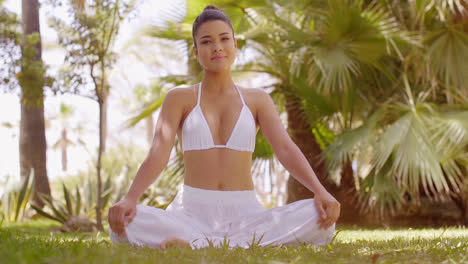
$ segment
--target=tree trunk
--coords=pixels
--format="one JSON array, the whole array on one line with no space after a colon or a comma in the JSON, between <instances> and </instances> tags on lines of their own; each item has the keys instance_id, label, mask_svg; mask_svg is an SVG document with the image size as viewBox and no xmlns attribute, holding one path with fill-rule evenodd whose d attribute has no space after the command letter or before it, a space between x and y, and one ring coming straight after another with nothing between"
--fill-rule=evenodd
<instances>
[{"instance_id":1,"label":"tree trunk","mask_svg":"<svg viewBox=\"0 0 468 264\"><path fill-rule=\"evenodd\" d=\"M341 203L341 214L338 223L359 223L360 219L355 201L356 197L356 191L354 183L353 172L350 163L344 165L340 186L337 186L333 181L329 179L325 163L320 160L322 151L309 125L301 108L300 100L290 95L285 95L286 103L286 108L288 115L288 128L291 138L300 149L310 164L321 183L331 195L332 195ZM313 198L313 193L310 191L290 175L288 182L288 195L287 204L302 199Z\"/></svg>"},{"instance_id":2,"label":"tree trunk","mask_svg":"<svg viewBox=\"0 0 468 264\"><path fill-rule=\"evenodd\" d=\"M340 202L341 206L341 210L339 223L360 224L368 221L373 219L368 219L364 217L359 214L358 199L358 194L356 189L356 185L354 179L354 173L352 167L351 161L347 160L343 166L339 187L334 189L332 195Z\"/></svg>"},{"instance_id":3,"label":"tree trunk","mask_svg":"<svg viewBox=\"0 0 468 264\"><path fill-rule=\"evenodd\" d=\"M100 134L99 141L98 157L97 164L97 190L96 211L96 221L98 230L102 231L103 229L102 223L101 208L102 207L101 202L102 190L101 169L101 164L103 149L103 140L104 142L102 135L103 129L103 125L101 121L102 120L103 112L103 106L100 102L99 107L100 113L99 134Z\"/></svg>"},{"instance_id":4,"label":"tree trunk","mask_svg":"<svg viewBox=\"0 0 468 264\"><path fill-rule=\"evenodd\" d=\"M457 192L452 199L460 211L461 218L460 220L464 225L468 225L468 178L466 177L462 180L462 184L460 192ZM467 169L466 169L462 171L464 171L466 176Z\"/></svg>"},{"instance_id":5,"label":"tree trunk","mask_svg":"<svg viewBox=\"0 0 468 264\"><path fill-rule=\"evenodd\" d=\"M107 112L108 90L103 88L98 96L99 110L99 144L97 166L97 189L96 212L96 221L97 227L100 232L104 230L102 223L102 215L101 217L102 209L102 185L101 170L102 156L105 150L106 128Z\"/></svg>"},{"instance_id":6,"label":"tree trunk","mask_svg":"<svg viewBox=\"0 0 468 264\"><path fill-rule=\"evenodd\" d=\"M301 109L299 100L291 95L285 96L287 115L288 113L288 131L292 139L302 152L311 165L315 173L324 187L330 192L330 189L335 188L335 184L329 180L328 180L326 168L324 163L320 161L319 157L322 152L319 145L316 141L306 121L304 114ZM295 201L313 197L313 193L296 180L294 177L289 177L288 182L288 195L287 204Z\"/></svg>"},{"instance_id":7,"label":"tree trunk","mask_svg":"<svg viewBox=\"0 0 468 264\"><path fill-rule=\"evenodd\" d=\"M21 110L20 133L20 173L22 179L29 175L32 169L34 170L35 184L34 188L33 201L37 206L42 207L43 204L40 198L39 194L51 195L47 172L46 159L46 152L47 148L45 132L44 105L42 80L24 80L20 81L21 89ZM39 9L38 0L22 0L22 11L23 31L25 36L34 33L40 34L39 17ZM35 55L34 60L41 61L41 39L35 45ZM23 65L21 74L24 76L37 76L27 72L32 69L26 68L29 65ZM25 57L24 48L26 43L23 42L22 56Z\"/></svg>"},{"instance_id":8,"label":"tree trunk","mask_svg":"<svg viewBox=\"0 0 468 264\"><path fill-rule=\"evenodd\" d=\"M46 143L44 121L44 108L40 106L40 108L27 106L21 102L20 140L20 172L22 180L34 170L35 183L34 188L33 201L37 206L42 207L43 203L40 198L39 194L51 195L46 165Z\"/></svg>"},{"instance_id":9,"label":"tree trunk","mask_svg":"<svg viewBox=\"0 0 468 264\"><path fill-rule=\"evenodd\" d=\"M102 96L102 101L100 107L100 121L99 119L100 125L100 136L100 143L102 147L102 152L105 152L107 148L107 120L108 100L108 90L104 88L104 92ZM102 128L101 126L102 123ZM102 138L102 143L101 141Z\"/></svg>"},{"instance_id":10,"label":"tree trunk","mask_svg":"<svg viewBox=\"0 0 468 264\"><path fill-rule=\"evenodd\" d=\"M62 160L61 158L62 164L62 171L67 171L67 148L68 144L67 131L64 127L62 130L61 151L62 153Z\"/></svg>"}]
</instances>

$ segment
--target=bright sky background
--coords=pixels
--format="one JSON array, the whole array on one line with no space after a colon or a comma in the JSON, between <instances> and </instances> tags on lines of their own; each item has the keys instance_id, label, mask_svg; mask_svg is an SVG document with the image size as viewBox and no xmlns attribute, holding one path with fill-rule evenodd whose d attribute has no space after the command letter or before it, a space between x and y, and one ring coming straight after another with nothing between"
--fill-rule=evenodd
<instances>
[{"instance_id":1,"label":"bright sky background","mask_svg":"<svg viewBox=\"0 0 468 264\"><path fill-rule=\"evenodd\" d=\"M130 21L126 21L121 27L114 50L120 54L119 61L110 76L110 82L112 86L108 112L108 148L115 142L127 143L133 142L146 147L146 137L143 122L134 128L123 131L118 130L124 120L128 119L131 115L122 103L122 99L131 96L131 91L136 84L140 83L147 84L151 78L169 73L186 74L186 65L184 61L165 60L161 66L149 68L140 62L133 56L126 53L122 48L143 25L154 24L159 24L164 17L168 7L184 9L185 0L143 0L137 11L137 15ZM97 149L98 143L98 105L95 101L75 95L65 95L55 96L48 94L45 100L45 114L46 120L51 120L51 126L46 131L47 143L49 147L47 154L47 165L49 178L53 179L65 175L61 170L61 154L59 149L55 150L49 148L60 138L60 123L52 118L58 114L61 102L76 107L72 128L80 122L87 121L87 133L82 137L88 145L89 150ZM0 123L6 122L11 123L16 127L10 128L0 127L0 143L2 147L0 154L0 183L6 175L11 175L14 179L19 179L19 135L20 107L18 95L6 94L0 91L0 104L3 108L0 112ZM56 43L56 32L48 26L45 18L51 14L51 8L43 5L40 10L41 35L43 44L42 58L51 68L53 73L62 62L64 54L60 49L46 48L50 44ZM86 170L90 155L81 147L70 147L68 153L68 175L80 170ZM242 81L240 84L252 87L257 87L268 82L264 76L257 76L252 79ZM6 6L9 10L21 15L21 0L7 0ZM52 14L63 19L67 17L66 9L54 9ZM164 56L155 44L154 53L148 55ZM238 53L238 59L244 55Z\"/></svg>"}]
</instances>

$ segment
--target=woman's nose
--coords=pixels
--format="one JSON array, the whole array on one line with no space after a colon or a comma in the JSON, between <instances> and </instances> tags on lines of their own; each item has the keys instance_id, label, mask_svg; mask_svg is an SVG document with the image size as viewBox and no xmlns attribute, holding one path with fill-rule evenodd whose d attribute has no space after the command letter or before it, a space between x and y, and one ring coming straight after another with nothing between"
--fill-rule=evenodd
<instances>
[{"instance_id":1,"label":"woman's nose","mask_svg":"<svg viewBox=\"0 0 468 264\"><path fill-rule=\"evenodd\" d=\"M215 42L214 47L214 52L217 52L222 51L221 45L219 43Z\"/></svg>"}]
</instances>

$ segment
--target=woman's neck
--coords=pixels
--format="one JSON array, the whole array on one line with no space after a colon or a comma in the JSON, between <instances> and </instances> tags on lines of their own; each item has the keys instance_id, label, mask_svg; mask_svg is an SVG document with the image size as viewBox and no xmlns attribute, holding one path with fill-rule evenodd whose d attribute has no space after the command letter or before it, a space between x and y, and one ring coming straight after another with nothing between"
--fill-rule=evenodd
<instances>
[{"instance_id":1,"label":"woman's neck","mask_svg":"<svg viewBox=\"0 0 468 264\"><path fill-rule=\"evenodd\" d=\"M222 72L211 72L205 71L202 79L203 91L207 91L209 94L216 95L224 94L226 92L232 89L234 85L230 71Z\"/></svg>"}]
</instances>

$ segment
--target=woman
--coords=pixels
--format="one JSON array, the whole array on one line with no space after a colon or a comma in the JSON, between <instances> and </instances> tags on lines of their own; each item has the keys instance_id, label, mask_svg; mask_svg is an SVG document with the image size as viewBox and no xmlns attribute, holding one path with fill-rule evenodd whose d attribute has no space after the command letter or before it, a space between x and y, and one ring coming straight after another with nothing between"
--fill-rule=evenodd
<instances>
[{"instance_id":1,"label":"woman","mask_svg":"<svg viewBox=\"0 0 468 264\"><path fill-rule=\"evenodd\" d=\"M111 207L109 211L110 236L113 241L119 243L124 241L134 245L157 247L163 249L177 244L198 248L208 246L211 241L215 246L228 242L230 247L238 246L247 247L254 242L260 245L287 245L302 242L318 245L326 244L333 238L336 222L339 216L340 205L322 186L304 156L288 135L280 120L271 97L261 89L240 89L232 80L230 68L235 59L237 46L232 25L226 15L214 6L208 5L196 19L193 26L194 51L204 70L203 82L184 88L175 88L168 93L163 103L157 124L151 149L141 166L125 198ZM264 209L256 198L251 173L252 153L255 147L255 135L260 128L280 161L291 174L315 194L314 199L308 199L268 210ZM181 141L184 154L185 175L183 188L166 210L136 204L139 198L167 164L176 134Z\"/></svg>"}]
</instances>

